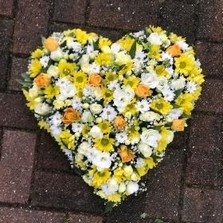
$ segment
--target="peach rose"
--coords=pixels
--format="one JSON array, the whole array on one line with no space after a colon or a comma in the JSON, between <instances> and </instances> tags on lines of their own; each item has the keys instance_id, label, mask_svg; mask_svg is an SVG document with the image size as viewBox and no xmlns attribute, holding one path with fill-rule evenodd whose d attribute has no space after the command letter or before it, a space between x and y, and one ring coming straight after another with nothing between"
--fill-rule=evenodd
<instances>
[{"instance_id":1,"label":"peach rose","mask_svg":"<svg viewBox=\"0 0 223 223\"><path fill-rule=\"evenodd\" d=\"M65 112L62 118L62 122L66 124L69 124L75 121L76 120L80 120L81 117L80 112L72 108L67 108L65 111Z\"/></svg>"},{"instance_id":2,"label":"peach rose","mask_svg":"<svg viewBox=\"0 0 223 223\"><path fill-rule=\"evenodd\" d=\"M50 83L51 79L50 78L47 74L43 73L40 73L34 80L34 81L39 88L43 88L47 87Z\"/></svg>"},{"instance_id":3,"label":"peach rose","mask_svg":"<svg viewBox=\"0 0 223 223\"><path fill-rule=\"evenodd\" d=\"M119 130L120 129L124 128L126 126L126 122L124 118L121 116L117 116L114 120L114 124L115 128Z\"/></svg>"},{"instance_id":4,"label":"peach rose","mask_svg":"<svg viewBox=\"0 0 223 223\"><path fill-rule=\"evenodd\" d=\"M50 38L45 39L43 44L46 49L51 52L55 51L55 49L56 51L59 45L57 41L52 37L48 37Z\"/></svg>"},{"instance_id":5,"label":"peach rose","mask_svg":"<svg viewBox=\"0 0 223 223\"><path fill-rule=\"evenodd\" d=\"M123 145L122 145L118 151L119 154L121 158L123 163L129 162L135 158L135 153L131 151L128 150L127 146Z\"/></svg>"},{"instance_id":6,"label":"peach rose","mask_svg":"<svg viewBox=\"0 0 223 223\"><path fill-rule=\"evenodd\" d=\"M95 73L93 74L91 74L89 78L89 84L93 85L94 86L99 86L101 84L102 80L101 76L99 74Z\"/></svg>"},{"instance_id":7,"label":"peach rose","mask_svg":"<svg viewBox=\"0 0 223 223\"><path fill-rule=\"evenodd\" d=\"M175 44L167 48L167 51L170 55L175 56L179 56L181 54L181 50L179 46L180 45Z\"/></svg>"},{"instance_id":8,"label":"peach rose","mask_svg":"<svg viewBox=\"0 0 223 223\"><path fill-rule=\"evenodd\" d=\"M136 89L135 92L138 97L146 97L150 95L151 93L150 88L149 90L149 86L148 88L147 86L143 84L139 84Z\"/></svg>"},{"instance_id":9,"label":"peach rose","mask_svg":"<svg viewBox=\"0 0 223 223\"><path fill-rule=\"evenodd\" d=\"M184 131L185 123L185 119L174 119L172 124L171 128L176 131Z\"/></svg>"}]
</instances>

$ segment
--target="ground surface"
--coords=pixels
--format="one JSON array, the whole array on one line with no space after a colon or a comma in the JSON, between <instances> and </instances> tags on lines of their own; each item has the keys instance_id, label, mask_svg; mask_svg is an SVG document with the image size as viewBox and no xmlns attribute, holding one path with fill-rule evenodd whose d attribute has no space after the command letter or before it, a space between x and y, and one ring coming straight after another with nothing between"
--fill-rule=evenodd
<instances>
[{"instance_id":1,"label":"ground surface","mask_svg":"<svg viewBox=\"0 0 223 223\"><path fill-rule=\"evenodd\" d=\"M86 0L0 0L0 169L0 223L116 223L170 222L199 223L223 223L223 150L222 145L223 129L223 0ZM50 137L43 131L39 130L33 117L26 107L24 98L16 81L20 74L26 70L28 54L41 42L40 35L46 36L53 31L61 31L68 28L81 27L90 31L94 31L116 40L129 30L139 30L150 24L158 25L187 37L188 41L195 46L206 76L202 97L197 104L188 128L185 132L177 135L173 143L169 147L164 161L146 176L148 191L140 196L131 198L107 215L103 215L103 206L99 200L78 176L72 173L65 157ZM147 214L146 220L139 217L143 213Z\"/></svg>"}]
</instances>

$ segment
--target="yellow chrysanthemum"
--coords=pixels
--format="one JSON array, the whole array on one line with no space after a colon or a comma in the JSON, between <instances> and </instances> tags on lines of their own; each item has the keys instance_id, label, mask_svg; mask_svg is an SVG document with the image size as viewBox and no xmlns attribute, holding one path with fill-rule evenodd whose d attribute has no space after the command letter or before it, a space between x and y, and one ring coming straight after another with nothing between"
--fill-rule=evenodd
<instances>
[{"instance_id":1,"label":"yellow chrysanthemum","mask_svg":"<svg viewBox=\"0 0 223 223\"><path fill-rule=\"evenodd\" d=\"M179 73L183 74L187 76L192 69L193 69L194 63L194 58L186 54L181 54L181 56L177 58L175 58L175 63L176 69L174 70L178 73Z\"/></svg>"},{"instance_id":2,"label":"yellow chrysanthemum","mask_svg":"<svg viewBox=\"0 0 223 223\"><path fill-rule=\"evenodd\" d=\"M124 170L120 167L114 170L114 176L117 182L120 183L123 179L124 174Z\"/></svg>"},{"instance_id":3,"label":"yellow chrysanthemum","mask_svg":"<svg viewBox=\"0 0 223 223\"><path fill-rule=\"evenodd\" d=\"M145 29L150 33L155 32L155 33L159 33L164 32L165 34L166 30L165 32L161 27L158 27L150 26Z\"/></svg>"},{"instance_id":4,"label":"yellow chrysanthemum","mask_svg":"<svg viewBox=\"0 0 223 223\"><path fill-rule=\"evenodd\" d=\"M130 76L124 79L123 82L125 86L129 86L133 89L135 90L137 87L139 83L139 80L136 76L132 75L134 76Z\"/></svg>"},{"instance_id":5,"label":"yellow chrysanthemum","mask_svg":"<svg viewBox=\"0 0 223 223\"><path fill-rule=\"evenodd\" d=\"M77 71L79 72L75 72L73 75L73 81L76 87L78 88L82 88L86 85L87 81L87 75L82 71Z\"/></svg>"},{"instance_id":6,"label":"yellow chrysanthemum","mask_svg":"<svg viewBox=\"0 0 223 223\"><path fill-rule=\"evenodd\" d=\"M161 55L159 51L160 51L160 46L158 45L151 45L148 55L153 59L158 60L160 59Z\"/></svg>"},{"instance_id":7,"label":"yellow chrysanthemum","mask_svg":"<svg viewBox=\"0 0 223 223\"><path fill-rule=\"evenodd\" d=\"M126 74L131 71L132 67L133 67L133 63L131 61L127 63L118 73L118 74L122 76L122 75Z\"/></svg>"},{"instance_id":8,"label":"yellow chrysanthemum","mask_svg":"<svg viewBox=\"0 0 223 223\"><path fill-rule=\"evenodd\" d=\"M110 46L112 42L107 38L100 38L99 41L99 48L101 49L106 46Z\"/></svg>"},{"instance_id":9,"label":"yellow chrysanthemum","mask_svg":"<svg viewBox=\"0 0 223 223\"><path fill-rule=\"evenodd\" d=\"M38 123L39 127L42 129L44 129L48 132L50 132L50 128L49 124L45 121L44 120L40 120Z\"/></svg>"},{"instance_id":10,"label":"yellow chrysanthemum","mask_svg":"<svg viewBox=\"0 0 223 223\"><path fill-rule=\"evenodd\" d=\"M106 169L102 171L94 171L92 183L92 187L93 186L97 188L101 187L102 184L107 182L109 180L111 173L109 170L110 169Z\"/></svg>"},{"instance_id":11,"label":"yellow chrysanthemum","mask_svg":"<svg viewBox=\"0 0 223 223\"><path fill-rule=\"evenodd\" d=\"M111 202L116 202L116 203L121 201L121 194L115 193L114 194L107 196L106 199Z\"/></svg>"},{"instance_id":12,"label":"yellow chrysanthemum","mask_svg":"<svg viewBox=\"0 0 223 223\"><path fill-rule=\"evenodd\" d=\"M63 77L73 75L71 74L75 71L76 67L76 64L74 63L69 63L65 61L60 61L59 65L58 63L59 72L59 76L62 78Z\"/></svg>"},{"instance_id":13,"label":"yellow chrysanthemum","mask_svg":"<svg viewBox=\"0 0 223 223\"><path fill-rule=\"evenodd\" d=\"M107 72L105 76L105 79L108 84L113 81L117 79L118 77L116 73L112 72Z\"/></svg>"},{"instance_id":14,"label":"yellow chrysanthemum","mask_svg":"<svg viewBox=\"0 0 223 223\"><path fill-rule=\"evenodd\" d=\"M30 110L34 110L35 108L36 103L35 102L36 97L31 96L28 91L27 91L23 89L23 93L25 97L28 102L26 103Z\"/></svg>"},{"instance_id":15,"label":"yellow chrysanthemum","mask_svg":"<svg viewBox=\"0 0 223 223\"><path fill-rule=\"evenodd\" d=\"M75 31L74 29L74 32L76 36L77 41L84 45L85 44L86 44L88 39L88 35L87 32L80 29L76 29Z\"/></svg>"},{"instance_id":16,"label":"yellow chrysanthemum","mask_svg":"<svg viewBox=\"0 0 223 223\"><path fill-rule=\"evenodd\" d=\"M113 150L113 145L115 141L115 140L111 138L110 139L108 135L104 135L103 138L96 138L95 141L95 148L101 151L105 152L109 152Z\"/></svg>"},{"instance_id":17,"label":"yellow chrysanthemum","mask_svg":"<svg viewBox=\"0 0 223 223\"><path fill-rule=\"evenodd\" d=\"M99 53L97 57L95 58L95 62L99 65L111 65L113 61L113 59L112 54L108 53Z\"/></svg>"},{"instance_id":18,"label":"yellow chrysanthemum","mask_svg":"<svg viewBox=\"0 0 223 223\"><path fill-rule=\"evenodd\" d=\"M151 157L147 158L145 160L146 166L147 164L148 169L153 169L156 165L156 163L155 163L153 158Z\"/></svg>"},{"instance_id":19,"label":"yellow chrysanthemum","mask_svg":"<svg viewBox=\"0 0 223 223\"><path fill-rule=\"evenodd\" d=\"M128 51L130 51L131 48L133 43L134 43L135 40L129 37L126 37L122 39L117 42L121 45L122 48Z\"/></svg>"},{"instance_id":20,"label":"yellow chrysanthemum","mask_svg":"<svg viewBox=\"0 0 223 223\"><path fill-rule=\"evenodd\" d=\"M73 150L74 148L74 141L75 143L74 139L74 135L69 132L71 131L67 130L64 130L66 131L62 131L59 136L63 144L61 145L65 146L64 145L69 149Z\"/></svg>"},{"instance_id":21,"label":"yellow chrysanthemum","mask_svg":"<svg viewBox=\"0 0 223 223\"><path fill-rule=\"evenodd\" d=\"M41 49L36 49L33 53L32 51L31 58L36 59L38 59L42 56L43 52Z\"/></svg>"},{"instance_id":22,"label":"yellow chrysanthemum","mask_svg":"<svg viewBox=\"0 0 223 223\"><path fill-rule=\"evenodd\" d=\"M166 71L166 67L163 65L158 65L155 67L155 71L158 76L168 76L168 72Z\"/></svg>"},{"instance_id":23,"label":"yellow chrysanthemum","mask_svg":"<svg viewBox=\"0 0 223 223\"><path fill-rule=\"evenodd\" d=\"M124 114L128 115L125 113L130 113L131 115L135 115L137 113L137 109L135 103L136 105L136 100L134 99L125 107L124 112Z\"/></svg>"},{"instance_id":24,"label":"yellow chrysanthemum","mask_svg":"<svg viewBox=\"0 0 223 223\"><path fill-rule=\"evenodd\" d=\"M32 60L30 65L29 67L30 77L34 78L35 77L41 72L42 66L39 60L35 59L33 60Z\"/></svg>"},{"instance_id":25,"label":"yellow chrysanthemum","mask_svg":"<svg viewBox=\"0 0 223 223\"><path fill-rule=\"evenodd\" d=\"M106 134L111 132L111 127L110 122L109 122L105 120L104 120L98 124L98 126L101 130L102 132Z\"/></svg>"},{"instance_id":26,"label":"yellow chrysanthemum","mask_svg":"<svg viewBox=\"0 0 223 223\"><path fill-rule=\"evenodd\" d=\"M59 95L60 91L59 87L58 86L54 86L50 85L51 86L46 87L44 91L44 93L49 99L53 99L55 97Z\"/></svg>"},{"instance_id":27,"label":"yellow chrysanthemum","mask_svg":"<svg viewBox=\"0 0 223 223\"><path fill-rule=\"evenodd\" d=\"M159 112L164 115L168 114L172 108L173 107L169 102L162 98L158 98L154 100L151 103L151 108L156 111Z\"/></svg>"},{"instance_id":28,"label":"yellow chrysanthemum","mask_svg":"<svg viewBox=\"0 0 223 223\"><path fill-rule=\"evenodd\" d=\"M88 125L84 125L84 128L83 126L81 134L85 137L87 137L90 131L90 127Z\"/></svg>"},{"instance_id":29,"label":"yellow chrysanthemum","mask_svg":"<svg viewBox=\"0 0 223 223\"><path fill-rule=\"evenodd\" d=\"M183 94L181 94L175 101L176 105L180 106L183 111L186 115L190 115L192 110L194 106L193 105L194 98L193 94L187 93Z\"/></svg>"},{"instance_id":30,"label":"yellow chrysanthemum","mask_svg":"<svg viewBox=\"0 0 223 223\"><path fill-rule=\"evenodd\" d=\"M103 93L103 97L105 102L107 102L107 103L112 101L113 97L113 91L106 88L104 88Z\"/></svg>"}]
</instances>

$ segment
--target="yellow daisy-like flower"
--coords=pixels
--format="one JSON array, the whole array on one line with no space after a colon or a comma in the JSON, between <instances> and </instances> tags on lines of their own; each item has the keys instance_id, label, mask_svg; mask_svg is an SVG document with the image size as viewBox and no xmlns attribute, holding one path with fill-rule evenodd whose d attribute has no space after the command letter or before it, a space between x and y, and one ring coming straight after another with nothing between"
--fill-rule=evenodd
<instances>
[{"instance_id":1,"label":"yellow daisy-like flower","mask_svg":"<svg viewBox=\"0 0 223 223\"><path fill-rule=\"evenodd\" d=\"M29 67L30 77L34 78L35 77L41 72L42 66L39 60L35 59L33 60L32 60L30 65Z\"/></svg>"},{"instance_id":2,"label":"yellow daisy-like flower","mask_svg":"<svg viewBox=\"0 0 223 223\"><path fill-rule=\"evenodd\" d=\"M123 82L125 86L129 86L133 89L135 90L137 87L139 83L139 80L136 76L132 75L134 76L130 76L124 79Z\"/></svg>"},{"instance_id":3,"label":"yellow daisy-like flower","mask_svg":"<svg viewBox=\"0 0 223 223\"><path fill-rule=\"evenodd\" d=\"M110 46L112 42L107 38L100 38L99 41L99 48L101 49L106 46Z\"/></svg>"},{"instance_id":4,"label":"yellow daisy-like flower","mask_svg":"<svg viewBox=\"0 0 223 223\"><path fill-rule=\"evenodd\" d=\"M102 184L107 182L109 179L111 175L111 171L110 173L109 169L106 169L102 171L94 171L92 183L92 187L93 186L97 188L99 188Z\"/></svg>"},{"instance_id":5,"label":"yellow daisy-like flower","mask_svg":"<svg viewBox=\"0 0 223 223\"><path fill-rule=\"evenodd\" d=\"M104 91L103 94L104 101L108 103L108 102L112 101L113 97L113 91L105 88L102 90Z\"/></svg>"},{"instance_id":6,"label":"yellow daisy-like flower","mask_svg":"<svg viewBox=\"0 0 223 223\"><path fill-rule=\"evenodd\" d=\"M111 65L113 61L113 59L112 54L108 53L99 53L97 57L95 58L95 62L99 65Z\"/></svg>"},{"instance_id":7,"label":"yellow daisy-like flower","mask_svg":"<svg viewBox=\"0 0 223 223\"><path fill-rule=\"evenodd\" d=\"M156 164L153 159L154 158L150 157L146 159L145 158L145 162L148 168L149 169L153 169L156 165Z\"/></svg>"},{"instance_id":8,"label":"yellow daisy-like flower","mask_svg":"<svg viewBox=\"0 0 223 223\"><path fill-rule=\"evenodd\" d=\"M148 55L153 59L158 60L160 59L161 55L159 52L160 50L160 46L158 45L151 45Z\"/></svg>"},{"instance_id":9,"label":"yellow daisy-like flower","mask_svg":"<svg viewBox=\"0 0 223 223\"><path fill-rule=\"evenodd\" d=\"M117 42L121 45L122 48L128 51L130 51L131 48L133 43L134 43L135 40L129 37L124 37L126 38L123 38Z\"/></svg>"},{"instance_id":10,"label":"yellow daisy-like flower","mask_svg":"<svg viewBox=\"0 0 223 223\"><path fill-rule=\"evenodd\" d=\"M118 77L116 73L112 72L107 72L105 76L105 79L108 84L113 81L117 79Z\"/></svg>"},{"instance_id":11,"label":"yellow daisy-like flower","mask_svg":"<svg viewBox=\"0 0 223 223\"><path fill-rule=\"evenodd\" d=\"M177 58L175 58L175 60L176 72L179 73L183 74L187 76L193 68L194 64L194 58L186 54L181 54L181 56Z\"/></svg>"},{"instance_id":12,"label":"yellow daisy-like flower","mask_svg":"<svg viewBox=\"0 0 223 223\"><path fill-rule=\"evenodd\" d=\"M127 63L118 73L118 74L122 76L123 75L131 71L132 67L133 67L133 63L131 61Z\"/></svg>"},{"instance_id":13,"label":"yellow daisy-like flower","mask_svg":"<svg viewBox=\"0 0 223 223\"><path fill-rule=\"evenodd\" d=\"M86 44L88 39L88 35L87 32L80 29L75 29L74 32L76 36L77 41L84 45L85 44Z\"/></svg>"},{"instance_id":14,"label":"yellow daisy-like flower","mask_svg":"<svg viewBox=\"0 0 223 223\"><path fill-rule=\"evenodd\" d=\"M106 134L111 132L111 127L110 122L109 122L105 120L104 120L98 124L98 126L101 130L102 132Z\"/></svg>"},{"instance_id":15,"label":"yellow daisy-like flower","mask_svg":"<svg viewBox=\"0 0 223 223\"><path fill-rule=\"evenodd\" d=\"M76 87L78 88L82 88L86 85L87 81L87 75L82 71L77 71L79 72L75 72L73 75L73 81Z\"/></svg>"},{"instance_id":16,"label":"yellow daisy-like flower","mask_svg":"<svg viewBox=\"0 0 223 223\"><path fill-rule=\"evenodd\" d=\"M151 103L151 108L156 111L159 112L164 115L168 114L172 108L173 107L169 102L162 98L158 98L154 100Z\"/></svg>"},{"instance_id":17,"label":"yellow daisy-like flower","mask_svg":"<svg viewBox=\"0 0 223 223\"><path fill-rule=\"evenodd\" d=\"M109 136L108 135L104 135L103 138L96 138L95 141L95 148L103 152L109 152L113 150L113 145L115 141L114 139L109 138Z\"/></svg>"},{"instance_id":18,"label":"yellow daisy-like flower","mask_svg":"<svg viewBox=\"0 0 223 223\"><path fill-rule=\"evenodd\" d=\"M155 71L158 76L168 76L168 73L165 68L167 68L163 65L158 65L155 67Z\"/></svg>"},{"instance_id":19,"label":"yellow daisy-like flower","mask_svg":"<svg viewBox=\"0 0 223 223\"><path fill-rule=\"evenodd\" d=\"M42 129L48 130L46 131L49 132L50 132L50 128L49 124L45 121L44 120L40 120L38 123L39 127Z\"/></svg>"},{"instance_id":20,"label":"yellow daisy-like flower","mask_svg":"<svg viewBox=\"0 0 223 223\"><path fill-rule=\"evenodd\" d=\"M193 105L194 98L193 94L187 93L183 94L182 94L175 100L176 104L176 105L180 106L184 113L188 115L190 115L192 110L194 106Z\"/></svg>"},{"instance_id":21,"label":"yellow daisy-like flower","mask_svg":"<svg viewBox=\"0 0 223 223\"><path fill-rule=\"evenodd\" d=\"M114 176L117 182L120 183L123 179L124 174L124 170L120 167L114 170Z\"/></svg>"},{"instance_id":22,"label":"yellow daisy-like flower","mask_svg":"<svg viewBox=\"0 0 223 223\"><path fill-rule=\"evenodd\" d=\"M84 125L84 128L83 126L81 134L85 137L87 137L90 131L90 127L88 125Z\"/></svg>"},{"instance_id":23,"label":"yellow daisy-like flower","mask_svg":"<svg viewBox=\"0 0 223 223\"><path fill-rule=\"evenodd\" d=\"M58 63L59 72L59 76L62 77L69 76L74 72L76 68L76 64L74 63L69 63L65 61L60 61L59 65Z\"/></svg>"},{"instance_id":24,"label":"yellow daisy-like flower","mask_svg":"<svg viewBox=\"0 0 223 223\"><path fill-rule=\"evenodd\" d=\"M70 131L68 130L64 130L66 131L62 131L59 136L63 144L62 145L64 144L67 148L73 150L74 148L74 141L75 143L74 139L74 135L70 133Z\"/></svg>"},{"instance_id":25,"label":"yellow daisy-like flower","mask_svg":"<svg viewBox=\"0 0 223 223\"><path fill-rule=\"evenodd\" d=\"M36 49L33 53L32 51L31 58L36 59L38 59L42 56L43 52L41 49Z\"/></svg>"},{"instance_id":26,"label":"yellow daisy-like flower","mask_svg":"<svg viewBox=\"0 0 223 223\"><path fill-rule=\"evenodd\" d=\"M60 88L57 86L53 86L51 85L49 86L44 89L44 93L49 99L53 99L54 97L58 96L60 92Z\"/></svg>"},{"instance_id":27,"label":"yellow daisy-like flower","mask_svg":"<svg viewBox=\"0 0 223 223\"><path fill-rule=\"evenodd\" d=\"M136 99L134 99L125 107L124 112L124 114L129 113L132 115L135 115L137 113L137 109L135 105L136 103Z\"/></svg>"},{"instance_id":28,"label":"yellow daisy-like flower","mask_svg":"<svg viewBox=\"0 0 223 223\"><path fill-rule=\"evenodd\" d=\"M165 32L161 27L158 27L150 26L145 29L150 33L155 32L155 33L159 33L164 32L165 34L166 30Z\"/></svg>"},{"instance_id":29,"label":"yellow daisy-like flower","mask_svg":"<svg viewBox=\"0 0 223 223\"><path fill-rule=\"evenodd\" d=\"M121 194L117 193L113 193L115 194L112 194L106 197L107 200L111 202L116 202L116 203L121 201Z\"/></svg>"}]
</instances>

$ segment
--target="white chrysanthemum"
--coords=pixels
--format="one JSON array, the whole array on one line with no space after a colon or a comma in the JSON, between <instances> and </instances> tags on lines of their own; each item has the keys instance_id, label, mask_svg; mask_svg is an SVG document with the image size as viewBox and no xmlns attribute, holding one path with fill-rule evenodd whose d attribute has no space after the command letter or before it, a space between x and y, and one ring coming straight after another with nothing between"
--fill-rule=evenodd
<instances>
[{"instance_id":1,"label":"white chrysanthemum","mask_svg":"<svg viewBox=\"0 0 223 223\"><path fill-rule=\"evenodd\" d=\"M108 196L113 194L117 192L119 188L118 182L114 179L113 178L109 180L107 184L102 184L102 185L101 187L103 192Z\"/></svg>"},{"instance_id":2,"label":"white chrysanthemum","mask_svg":"<svg viewBox=\"0 0 223 223\"><path fill-rule=\"evenodd\" d=\"M135 54L135 57L133 58L137 59L142 63L148 60L147 55L146 56L145 52L137 50Z\"/></svg>"},{"instance_id":3,"label":"white chrysanthemum","mask_svg":"<svg viewBox=\"0 0 223 223\"><path fill-rule=\"evenodd\" d=\"M182 114L183 113L181 109L177 108L178 109L173 109L169 112L168 117L169 118L172 120L174 119L178 119Z\"/></svg>"},{"instance_id":4,"label":"white chrysanthemum","mask_svg":"<svg viewBox=\"0 0 223 223\"><path fill-rule=\"evenodd\" d=\"M143 156L147 158L151 156L152 154L153 149L148 145L145 143L141 143L143 142L139 143L138 147L139 151L143 154Z\"/></svg>"},{"instance_id":5,"label":"white chrysanthemum","mask_svg":"<svg viewBox=\"0 0 223 223\"><path fill-rule=\"evenodd\" d=\"M151 73L142 73L141 78L141 83L148 86L148 87L154 89L152 88L156 88L159 83L157 75L153 72L149 72Z\"/></svg>"},{"instance_id":6,"label":"white chrysanthemum","mask_svg":"<svg viewBox=\"0 0 223 223\"><path fill-rule=\"evenodd\" d=\"M94 158L92 160L93 165L95 165L99 171L100 171L104 169L110 168L112 161L111 163L111 158L109 153L107 152L103 152L97 151L96 153L95 151Z\"/></svg>"},{"instance_id":7,"label":"white chrysanthemum","mask_svg":"<svg viewBox=\"0 0 223 223\"><path fill-rule=\"evenodd\" d=\"M158 78L159 84L158 83L157 88L160 92L161 91L164 89L169 87L168 83L168 79L165 77L161 76Z\"/></svg>"},{"instance_id":8,"label":"white chrysanthemum","mask_svg":"<svg viewBox=\"0 0 223 223\"><path fill-rule=\"evenodd\" d=\"M147 39L152 45L161 45L162 43L160 36L158 33L151 33Z\"/></svg>"},{"instance_id":9,"label":"white chrysanthemum","mask_svg":"<svg viewBox=\"0 0 223 223\"><path fill-rule=\"evenodd\" d=\"M109 121L113 121L117 114L117 113L114 108L109 105L109 106L104 108L100 116L103 117L101 118Z\"/></svg>"},{"instance_id":10,"label":"white chrysanthemum","mask_svg":"<svg viewBox=\"0 0 223 223\"><path fill-rule=\"evenodd\" d=\"M60 127L56 125L54 125L50 126L50 128L51 132L54 137L59 136L59 135L62 131L61 127Z\"/></svg>"},{"instance_id":11,"label":"white chrysanthemum","mask_svg":"<svg viewBox=\"0 0 223 223\"><path fill-rule=\"evenodd\" d=\"M111 46L111 53L113 54L117 54L120 50L121 48L119 44L117 43L113 43Z\"/></svg>"},{"instance_id":12,"label":"white chrysanthemum","mask_svg":"<svg viewBox=\"0 0 223 223\"><path fill-rule=\"evenodd\" d=\"M80 43L73 41L68 41L67 46L68 48L74 50L72 51L77 52L81 51L82 47Z\"/></svg>"},{"instance_id":13,"label":"white chrysanthemum","mask_svg":"<svg viewBox=\"0 0 223 223\"><path fill-rule=\"evenodd\" d=\"M160 133L159 132L159 131L151 129L147 129L149 130L144 130L141 135L140 137L142 142L148 144L150 146L155 147L153 148L157 147L158 144L157 144L159 140L161 137Z\"/></svg>"},{"instance_id":14,"label":"white chrysanthemum","mask_svg":"<svg viewBox=\"0 0 223 223\"><path fill-rule=\"evenodd\" d=\"M169 101L173 101L173 100L175 96L174 90L173 92L170 88L169 90L169 87L166 87L161 90L161 91L165 100Z\"/></svg>"},{"instance_id":15,"label":"white chrysanthemum","mask_svg":"<svg viewBox=\"0 0 223 223\"><path fill-rule=\"evenodd\" d=\"M40 58L40 62L43 67L46 68L48 64L49 60L49 56L44 56Z\"/></svg>"},{"instance_id":16,"label":"white chrysanthemum","mask_svg":"<svg viewBox=\"0 0 223 223\"><path fill-rule=\"evenodd\" d=\"M185 87L185 78L182 76L177 79L171 81L170 85L173 90L177 90L182 89Z\"/></svg>"},{"instance_id":17,"label":"white chrysanthemum","mask_svg":"<svg viewBox=\"0 0 223 223\"><path fill-rule=\"evenodd\" d=\"M61 122L62 115L58 112L56 112L56 113L51 116L50 115L50 119L49 123L56 126L60 125L62 121Z\"/></svg>"},{"instance_id":18,"label":"white chrysanthemum","mask_svg":"<svg viewBox=\"0 0 223 223\"><path fill-rule=\"evenodd\" d=\"M189 93L193 93L196 89L197 86L196 83L192 82L188 82L186 86L187 90Z\"/></svg>"},{"instance_id":19,"label":"white chrysanthemum","mask_svg":"<svg viewBox=\"0 0 223 223\"><path fill-rule=\"evenodd\" d=\"M72 107L77 110L81 110L83 106L80 99L78 98L74 98L76 99L72 99L71 102Z\"/></svg>"},{"instance_id":20,"label":"white chrysanthemum","mask_svg":"<svg viewBox=\"0 0 223 223\"><path fill-rule=\"evenodd\" d=\"M90 63L89 70L89 74L98 73L100 73L101 67L96 64L97 63L92 63L91 65Z\"/></svg>"},{"instance_id":21,"label":"white chrysanthemum","mask_svg":"<svg viewBox=\"0 0 223 223\"><path fill-rule=\"evenodd\" d=\"M67 149L63 149L63 151L68 158L69 160L73 162L73 155L71 150Z\"/></svg>"},{"instance_id":22,"label":"white chrysanthemum","mask_svg":"<svg viewBox=\"0 0 223 223\"><path fill-rule=\"evenodd\" d=\"M120 133L116 133L115 137L118 143L124 143L128 138L128 136L126 132L122 132Z\"/></svg>"},{"instance_id":23,"label":"white chrysanthemum","mask_svg":"<svg viewBox=\"0 0 223 223\"><path fill-rule=\"evenodd\" d=\"M136 107L138 112L139 111L142 113L148 111L150 108L150 104L148 100L144 99L142 100L137 102Z\"/></svg>"},{"instance_id":24,"label":"white chrysanthemum","mask_svg":"<svg viewBox=\"0 0 223 223\"><path fill-rule=\"evenodd\" d=\"M138 159L137 157L136 164L136 168L140 168L143 167L144 163L144 159L143 159L139 157Z\"/></svg>"},{"instance_id":25,"label":"white chrysanthemum","mask_svg":"<svg viewBox=\"0 0 223 223\"><path fill-rule=\"evenodd\" d=\"M186 42L182 41L177 41L176 43L183 51L187 51L189 47L189 46Z\"/></svg>"},{"instance_id":26,"label":"white chrysanthemum","mask_svg":"<svg viewBox=\"0 0 223 223\"><path fill-rule=\"evenodd\" d=\"M76 123L72 123L72 131L75 133L81 133L81 132L83 128L83 124L75 122Z\"/></svg>"},{"instance_id":27,"label":"white chrysanthemum","mask_svg":"<svg viewBox=\"0 0 223 223\"><path fill-rule=\"evenodd\" d=\"M126 191L128 195L132 194L138 191L139 187L138 183L133 181L130 181L127 185L127 190Z\"/></svg>"},{"instance_id":28,"label":"white chrysanthemum","mask_svg":"<svg viewBox=\"0 0 223 223\"><path fill-rule=\"evenodd\" d=\"M92 127L90 131L90 135L94 138L102 138L103 136L103 134L101 130L98 126L96 126L96 125Z\"/></svg>"},{"instance_id":29,"label":"white chrysanthemum","mask_svg":"<svg viewBox=\"0 0 223 223\"><path fill-rule=\"evenodd\" d=\"M93 86L87 85L83 88L83 96L88 97L93 95Z\"/></svg>"},{"instance_id":30,"label":"white chrysanthemum","mask_svg":"<svg viewBox=\"0 0 223 223\"><path fill-rule=\"evenodd\" d=\"M119 89L120 87L120 83L119 85L118 80L114 80L113 82L112 80L108 86L109 91L110 90Z\"/></svg>"},{"instance_id":31,"label":"white chrysanthemum","mask_svg":"<svg viewBox=\"0 0 223 223\"><path fill-rule=\"evenodd\" d=\"M168 60L168 61L172 66L173 62L173 58L170 54L166 52L162 52L160 61L164 61Z\"/></svg>"}]
</instances>

